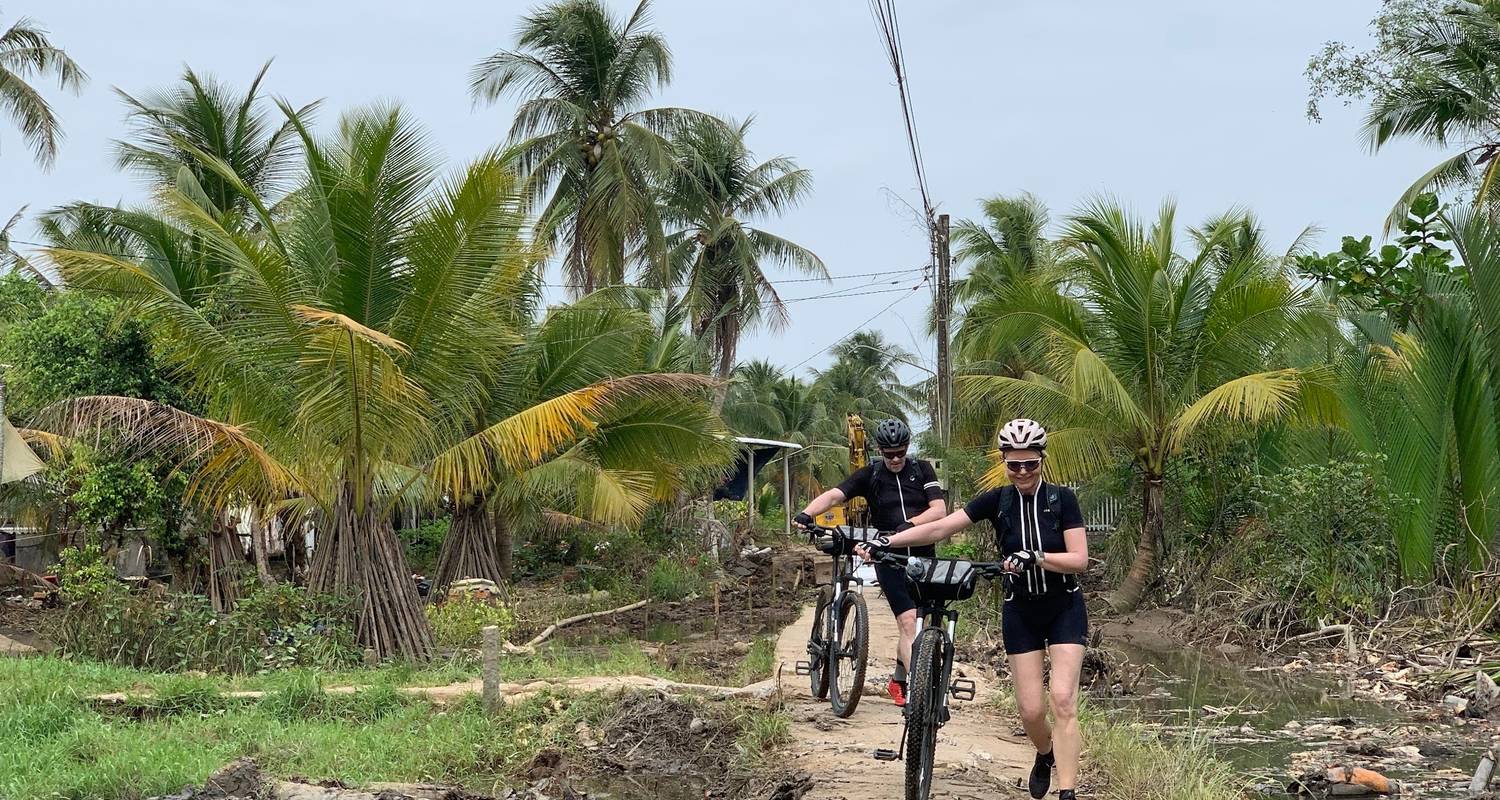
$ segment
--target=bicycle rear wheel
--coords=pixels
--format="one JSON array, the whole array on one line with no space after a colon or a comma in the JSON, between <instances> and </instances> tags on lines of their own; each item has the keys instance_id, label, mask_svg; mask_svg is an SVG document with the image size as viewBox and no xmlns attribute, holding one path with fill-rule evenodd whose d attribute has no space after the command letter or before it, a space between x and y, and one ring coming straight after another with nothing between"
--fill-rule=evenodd
<instances>
[{"instance_id":1,"label":"bicycle rear wheel","mask_svg":"<svg viewBox=\"0 0 1500 800\"><path fill-rule=\"evenodd\" d=\"M943 698L942 691L944 638L940 629L926 628L920 632L913 645L913 666L908 676L907 721L907 749L905 761L905 800L926 800L930 797L937 733Z\"/></svg>"},{"instance_id":2,"label":"bicycle rear wheel","mask_svg":"<svg viewBox=\"0 0 1500 800\"><path fill-rule=\"evenodd\" d=\"M828 655L832 645L828 642L832 638L830 606L833 599L833 587L825 586L819 590L809 642L810 676L810 687L813 697L820 700L828 698L830 667Z\"/></svg>"},{"instance_id":3,"label":"bicycle rear wheel","mask_svg":"<svg viewBox=\"0 0 1500 800\"><path fill-rule=\"evenodd\" d=\"M864 597L856 592L845 592L839 604L839 636L830 659L832 669L830 688L832 710L837 717L846 718L853 714L861 698L865 680L868 650L868 612Z\"/></svg>"}]
</instances>

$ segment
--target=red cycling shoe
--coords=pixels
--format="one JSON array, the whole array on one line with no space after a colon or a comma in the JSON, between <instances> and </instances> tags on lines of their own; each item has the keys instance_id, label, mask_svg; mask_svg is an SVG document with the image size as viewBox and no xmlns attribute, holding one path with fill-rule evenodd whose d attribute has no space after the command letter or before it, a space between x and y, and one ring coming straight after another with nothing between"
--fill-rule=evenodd
<instances>
[{"instance_id":1,"label":"red cycling shoe","mask_svg":"<svg viewBox=\"0 0 1500 800\"><path fill-rule=\"evenodd\" d=\"M887 691L896 706L901 707L906 706L905 684L892 679L888 682Z\"/></svg>"}]
</instances>

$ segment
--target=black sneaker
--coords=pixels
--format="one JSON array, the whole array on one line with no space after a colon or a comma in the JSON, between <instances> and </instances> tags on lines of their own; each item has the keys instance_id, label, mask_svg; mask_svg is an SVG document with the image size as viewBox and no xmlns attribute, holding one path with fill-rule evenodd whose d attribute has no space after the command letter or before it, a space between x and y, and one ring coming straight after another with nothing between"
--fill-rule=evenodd
<instances>
[{"instance_id":1,"label":"black sneaker","mask_svg":"<svg viewBox=\"0 0 1500 800\"><path fill-rule=\"evenodd\" d=\"M1028 785L1030 796L1035 800L1039 800L1045 797L1050 787L1052 769L1055 764L1055 759L1053 751L1043 754L1038 752L1031 772Z\"/></svg>"}]
</instances>

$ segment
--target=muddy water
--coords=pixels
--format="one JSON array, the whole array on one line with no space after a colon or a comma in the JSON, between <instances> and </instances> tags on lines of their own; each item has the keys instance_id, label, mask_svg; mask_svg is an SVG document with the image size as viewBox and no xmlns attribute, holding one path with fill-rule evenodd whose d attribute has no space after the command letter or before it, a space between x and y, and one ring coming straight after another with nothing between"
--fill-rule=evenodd
<instances>
[{"instance_id":1,"label":"muddy water","mask_svg":"<svg viewBox=\"0 0 1500 800\"><path fill-rule=\"evenodd\" d=\"M1401 781L1420 786L1422 798L1464 798L1464 776L1473 769L1486 743L1468 731L1413 719L1412 711L1373 700L1353 698L1340 680L1272 667L1251 667L1218 653L1112 641L1107 648L1124 654L1135 668L1145 664L1147 669L1134 695L1090 698L1094 705L1134 717L1172 737L1191 737L1207 742L1216 754L1239 768L1260 797L1287 797L1284 788L1292 776L1305 772L1314 764L1370 765ZM1350 752L1361 745L1420 746L1424 752L1413 757L1380 759Z\"/></svg>"}]
</instances>

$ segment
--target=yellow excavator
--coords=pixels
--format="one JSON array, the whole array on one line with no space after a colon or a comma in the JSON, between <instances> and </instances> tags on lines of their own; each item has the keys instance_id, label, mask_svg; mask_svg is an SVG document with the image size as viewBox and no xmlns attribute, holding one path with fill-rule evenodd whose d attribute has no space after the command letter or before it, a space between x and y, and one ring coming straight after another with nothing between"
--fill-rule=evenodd
<instances>
[{"instance_id":1,"label":"yellow excavator","mask_svg":"<svg viewBox=\"0 0 1500 800\"><path fill-rule=\"evenodd\" d=\"M848 498L844 505L834 506L817 518L818 524L827 527L842 526L847 524L857 528L867 527L869 510L863 497ZM849 412L846 416L846 431L848 443L848 467L850 474L868 465L871 461L871 455L862 419L859 415Z\"/></svg>"}]
</instances>

